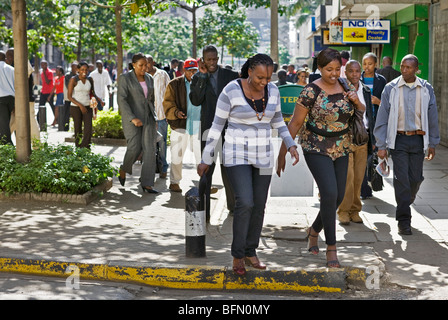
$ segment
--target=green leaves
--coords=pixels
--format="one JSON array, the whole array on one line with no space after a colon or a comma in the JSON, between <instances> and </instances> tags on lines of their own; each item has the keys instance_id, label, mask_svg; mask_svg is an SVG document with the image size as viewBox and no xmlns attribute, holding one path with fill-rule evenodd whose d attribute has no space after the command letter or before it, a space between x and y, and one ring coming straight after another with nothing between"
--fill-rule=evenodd
<instances>
[{"instance_id":1,"label":"green leaves","mask_svg":"<svg viewBox=\"0 0 448 320\"><path fill-rule=\"evenodd\" d=\"M20 164L15 161L15 147L7 145L0 146L0 192L11 193L42 192L64 194L81 194L90 190L95 186L105 181L108 177L112 177L117 174L118 170L111 166L112 159L92 152L85 148L76 148L72 146L63 145L51 146L46 143L42 143L32 152L29 163L24 164Z\"/></svg>"},{"instance_id":2,"label":"green leaves","mask_svg":"<svg viewBox=\"0 0 448 320\"><path fill-rule=\"evenodd\" d=\"M124 139L124 133L122 127L122 121L121 116L118 111L99 111L98 114L97 119L93 121L93 137L98 137L116 139Z\"/></svg>"}]
</instances>

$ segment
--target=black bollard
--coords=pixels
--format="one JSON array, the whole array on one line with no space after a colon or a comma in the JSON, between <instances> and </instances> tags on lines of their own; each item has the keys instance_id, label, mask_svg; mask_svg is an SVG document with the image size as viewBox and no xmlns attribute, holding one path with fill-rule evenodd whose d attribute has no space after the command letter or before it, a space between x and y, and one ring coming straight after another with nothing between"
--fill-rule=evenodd
<instances>
[{"instance_id":1,"label":"black bollard","mask_svg":"<svg viewBox=\"0 0 448 320\"><path fill-rule=\"evenodd\" d=\"M47 130L47 125L46 110L46 106L39 106L38 116L40 131L42 132L46 132Z\"/></svg>"},{"instance_id":2,"label":"black bollard","mask_svg":"<svg viewBox=\"0 0 448 320\"><path fill-rule=\"evenodd\" d=\"M199 188L195 187L191 188L185 195L185 203L186 207L185 210L186 218L185 216L186 249L186 257L206 257L206 248L205 244L206 236L206 217L204 207L205 203L204 199L205 195L203 191L205 188L201 186L206 182L205 175L200 179Z\"/></svg>"}]
</instances>

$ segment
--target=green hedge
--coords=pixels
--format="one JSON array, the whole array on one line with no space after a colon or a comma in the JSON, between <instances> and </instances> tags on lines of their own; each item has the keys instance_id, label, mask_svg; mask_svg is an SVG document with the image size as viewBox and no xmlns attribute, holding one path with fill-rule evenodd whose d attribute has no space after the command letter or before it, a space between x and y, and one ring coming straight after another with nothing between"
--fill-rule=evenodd
<instances>
[{"instance_id":1,"label":"green hedge","mask_svg":"<svg viewBox=\"0 0 448 320\"><path fill-rule=\"evenodd\" d=\"M88 149L65 145L59 145L53 146L46 143L38 143L32 153L29 162L24 164L18 163L16 159L15 147L10 145L4 145L0 146L0 192L9 193L38 193L43 192L47 193L68 194L82 194L89 191L109 178L115 176L119 171L111 165L113 159L94 153Z\"/></svg>"},{"instance_id":2,"label":"green hedge","mask_svg":"<svg viewBox=\"0 0 448 320\"><path fill-rule=\"evenodd\" d=\"M99 111L96 120L93 120L93 127L92 136L97 138L125 139L122 127L122 121L121 116L118 111Z\"/></svg>"}]
</instances>

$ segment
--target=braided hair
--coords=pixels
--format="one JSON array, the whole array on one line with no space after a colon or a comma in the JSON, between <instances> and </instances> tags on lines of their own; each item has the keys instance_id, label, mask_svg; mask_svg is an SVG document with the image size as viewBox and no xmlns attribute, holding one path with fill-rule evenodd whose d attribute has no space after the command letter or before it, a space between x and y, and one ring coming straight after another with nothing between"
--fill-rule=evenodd
<instances>
[{"instance_id":1,"label":"braided hair","mask_svg":"<svg viewBox=\"0 0 448 320\"><path fill-rule=\"evenodd\" d=\"M241 69L241 78L246 79L247 79L249 75L248 73L249 69L254 70L257 65L265 65L266 67L274 65L273 61L270 56L260 53L249 58L244 64Z\"/></svg>"}]
</instances>

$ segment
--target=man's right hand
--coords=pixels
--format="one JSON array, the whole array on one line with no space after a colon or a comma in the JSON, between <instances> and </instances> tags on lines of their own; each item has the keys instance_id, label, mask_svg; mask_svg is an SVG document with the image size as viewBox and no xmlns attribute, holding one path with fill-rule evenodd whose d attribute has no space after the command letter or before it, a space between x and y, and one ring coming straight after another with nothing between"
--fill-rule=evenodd
<instances>
[{"instance_id":1,"label":"man's right hand","mask_svg":"<svg viewBox=\"0 0 448 320\"><path fill-rule=\"evenodd\" d=\"M204 62L203 63L203 59L202 58L198 60L198 62L199 72L204 73L204 74L208 72Z\"/></svg>"},{"instance_id":2,"label":"man's right hand","mask_svg":"<svg viewBox=\"0 0 448 320\"><path fill-rule=\"evenodd\" d=\"M378 156L378 158L382 159L386 157L387 159L387 150L383 149L384 150L378 150L377 154Z\"/></svg>"}]
</instances>

